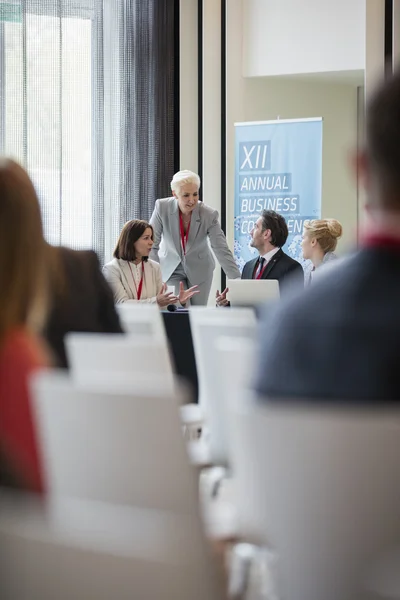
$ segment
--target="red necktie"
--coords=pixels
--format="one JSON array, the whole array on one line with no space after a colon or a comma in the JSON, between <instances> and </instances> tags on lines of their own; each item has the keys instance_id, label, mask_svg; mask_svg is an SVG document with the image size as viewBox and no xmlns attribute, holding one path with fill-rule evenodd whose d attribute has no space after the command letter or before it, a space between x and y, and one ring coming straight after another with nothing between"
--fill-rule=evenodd
<instances>
[{"instance_id":1,"label":"red necktie","mask_svg":"<svg viewBox=\"0 0 400 600\"><path fill-rule=\"evenodd\" d=\"M264 257L260 257L258 266L254 276L255 279L260 279L262 273L266 265L266 260Z\"/></svg>"}]
</instances>

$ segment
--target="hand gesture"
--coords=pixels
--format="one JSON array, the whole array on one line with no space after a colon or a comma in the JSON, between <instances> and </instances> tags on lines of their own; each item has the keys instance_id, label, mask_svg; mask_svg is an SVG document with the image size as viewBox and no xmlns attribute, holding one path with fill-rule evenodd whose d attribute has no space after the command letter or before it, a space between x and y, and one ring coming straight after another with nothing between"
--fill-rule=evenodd
<instances>
[{"instance_id":1,"label":"hand gesture","mask_svg":"<svg viewBox=\"0 0 400 600\"><path fill-rule=\"evenodd\" d=\"M171 304L175 304L178 302L178 298L171 292L167 291L168 287L166 283L163 283L162 287L156 298L157 302L160 307L164 307L169 305Z\"/></svg>"},{"instance_id":2,"label":"hand gesture","mask_svg":"<svg viewBox=\"0 0 400 600\"><path fill-rule=\"evenodd\" d=\"M197 285L193 286L186 290L184 288L183 282L180 282L179 293L179 300L181 304L181 305L185 305L187 301L191 298L196 294L199 293L198 287Z\"/></svg>"},{"instance_id":3,"label":"hand gesture","mask_svg":"<svg viewBox=\"0 0 400 600\"><path fill-rule=\"evenodd\" d=\"M229 291L229 288L225 288L225 289L221 294L218 289L216 293L216 304L219 306L227 306L229 305L229 301L228 301L226 296Z\"/></svg>"}]
</instances>

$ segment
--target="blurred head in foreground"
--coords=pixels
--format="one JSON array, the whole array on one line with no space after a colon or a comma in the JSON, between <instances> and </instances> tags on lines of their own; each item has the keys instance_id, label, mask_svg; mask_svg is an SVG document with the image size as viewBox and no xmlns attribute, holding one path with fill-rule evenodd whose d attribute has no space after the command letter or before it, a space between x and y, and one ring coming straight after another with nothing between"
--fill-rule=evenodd
<instances>
[{"instance_id":1,"label":"blurred head in foreground","mask_svg":"<svg viewBox=\"0 0 400 600\"><path fill-rule=\"evenodd\" d=\"M366 208L369 216L375 222L383 219L391 229L394 224L398 228L400 220L400 74L398 70L392 77L388 79L376 90L368 104L366 118L366 137L364 146L357 154L355 162L357 173L366 190L367 196Z\"/></svg>"},{"instance_id":2,"label":"blurred head in foreground","mask_svg":"<svg viewBox=\"0 0 400 600\"><path fill-rule=\"evenodd\" d=\"M398 302L400 292L400 71L382 83L368 103L366 121L366 140L364 148L357 152L356 165L368 193L367 208L369 219L362 236L359 250L338 265L318 275L311 292L282 303L277 310L260 328L261 347L256 390L265 399L299 399L364 405L370 402L381 406L386 402L399 404L400 372L396 367L398 360L398 342L400 335L400 321L398 317Z\"/></svg>"},{"instance_id":3,"label":"blurred head in foreground","mask_svg":"<svg viewBox=\"0 0 400 600\"><path fill-rule=\"evenodd\" d=\"M46 247L43 234L39 202L33 185L25 170L14 161L7 159L0 159L0 345L7 331L23 326L34 329L41 325L44 317L45 297L45 259Z\"/></svg>"}]
</instances>

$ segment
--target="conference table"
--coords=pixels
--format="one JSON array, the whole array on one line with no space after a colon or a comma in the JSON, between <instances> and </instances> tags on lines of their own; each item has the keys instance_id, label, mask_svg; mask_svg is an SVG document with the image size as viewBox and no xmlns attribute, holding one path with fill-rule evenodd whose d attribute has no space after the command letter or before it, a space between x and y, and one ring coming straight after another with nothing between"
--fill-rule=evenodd
<instances>
[{"instance_id":1,"label":"conference table","mask_svg":"<svg viewBox=\"0 0 400 600\"><path fill-rule=\"evenodd\" d=\"M186 380L190 385L193 396L193 402L198 403L198 379L192 337L188 311L182 311L170 312L166 310L161 312L164 322L166 332L170 345L175 365L176 374Z\"/></svg>"}]
</instances>

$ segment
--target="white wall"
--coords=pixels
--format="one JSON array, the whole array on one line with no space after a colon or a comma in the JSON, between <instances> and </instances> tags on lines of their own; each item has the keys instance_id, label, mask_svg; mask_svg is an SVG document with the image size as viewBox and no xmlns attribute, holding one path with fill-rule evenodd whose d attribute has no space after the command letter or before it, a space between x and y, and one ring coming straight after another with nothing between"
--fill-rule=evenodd
<instances>
[{"instance_id":1,"label":"white wall","mask_svg":"<svg viewBox=\"0 0 400 600\"><path fill-rule=\"evenodd\" d=\"M243 0L244 43L243 72L244 76L262 76L363 70L365 65L365 0ZM369 0L378 4L385 4L380 0Z\"/></svg>"},{"instance_id":2,"label":"white wall","mask_svg":"<svg viewBox=\"0 0 400 600\"><path fill-rule=\"evenodd\" d=\"M197 18L197 0L180 0L180 7L180 169L187 169L197 172L198 168L198 57L197 29L198 25Z\"/></svg>"},{"instance_id":3,"label":"white wall","mask_svg":"<svg viewBox=\"0 0 400 600\"><path fill-rule=\"evenodd\" d=\"M234 123L241 121L266 120L279 118L292 118L323 117L323 165L322 216L337 218L344 226L344 237L339 246L339 252L344 249L355 239L357 224L357 189L348 166L349 151L357 144L357 88L351 85L324 83L310 83L272 78L244 78L241 72L242 48L238 40L242 40L242 0L229 0L227 36L228 73L227 150L227 228L228 240L232 248L233 241L234 191Z\"/></svg>"},{"instance_id":4,"label":"white wall","mask_svg":"<svg viewBox=\"0 0 400 600\"><path fill-rule=\"evenodd\" d=\"M203 176L201 196L205 203L221 212L221 75L221 0L203 0ZM215 305L216 290L221 288L221 270L217 260L209 300L209 305Z\"/></svg>"}]
</instances>

